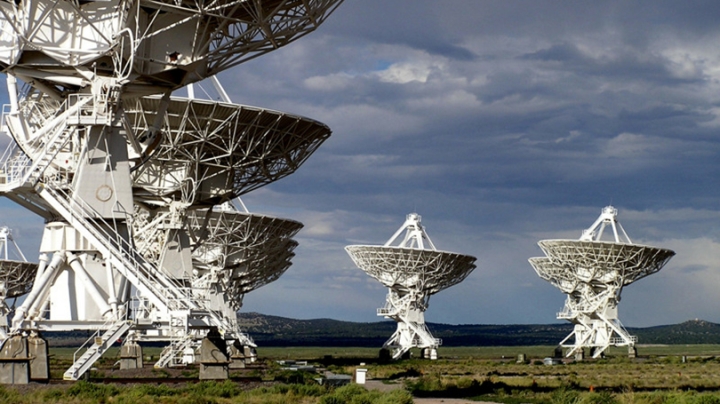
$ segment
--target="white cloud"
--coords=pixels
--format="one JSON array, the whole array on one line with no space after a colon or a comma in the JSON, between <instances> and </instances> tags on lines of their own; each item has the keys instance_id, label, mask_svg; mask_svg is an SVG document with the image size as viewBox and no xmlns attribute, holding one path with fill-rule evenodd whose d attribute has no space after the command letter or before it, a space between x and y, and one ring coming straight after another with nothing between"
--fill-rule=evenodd
<instances>
[{"instance_id":1,"label":"white cloud","mask_svg":"<svg viewBox=\"0 0 720 404\"><path fill-rule=\"evenodd\" d=\"M399 63L392 65L386 69L376 73L382 82L403 84L415 81L426 83L431 72L431 67L423 63L419 64L407 63Z\"/></svg>"},{"instance_id":2,"label":"white cloud","mask_svg":"<svg viewBox=\"0 0 720 404\"><path fill-rule=\"evenodd\" d=\"M352 85L353 78L354 77L346 73L337 73L324 76L316 76L310 77L304 80L305 86L308 90L326 92L335 92L344 90Z\"/></svg>"},{"instance_id":3,"label":"white cloud","mask_svg":"<svg viewBox=\"0 0 720 404\"><path fill-rule=\"evenodd\" d=\"M634 158L641 157L650 153L656 153L663 150L663 144L656 139L640 134L626 133L621 133L609 140L605 143L603 152L605 156L609 157L624 158Z\"/></svg>"},{"instance_id":4,"label":"white cloud","mask_svg":"<svg viewBox=\"0 0 720 404\"><path fill-rule=\"evenodd\" d=\"M579 137L582 136L582 132L575 130L571 130L568 135L564 137L560 137L556 139L555 138L555 143L570 142L574 139Z\"/></svg>"}]
</instances>

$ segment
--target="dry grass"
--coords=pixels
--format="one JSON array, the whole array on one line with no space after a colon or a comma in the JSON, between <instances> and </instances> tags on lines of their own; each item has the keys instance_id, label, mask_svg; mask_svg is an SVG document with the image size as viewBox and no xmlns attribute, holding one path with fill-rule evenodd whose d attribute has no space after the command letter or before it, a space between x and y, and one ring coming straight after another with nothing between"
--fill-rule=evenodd
<instances>
[{"instance_id":1,"label":"dry grass","mask_svg":"<svg viewBox=\"0 0 720 404\"><path fill-rule=\"evenodd\" d=\"M383 364L377 362L377 348L261 348L258 355L265 360L253 369L244 370L245 374L272 381L280 372L276 359L305 359L323 366L337 373L351 374L363 361L368 371L368 377L403 383L417 395L445 397L471 397L484 400L512 404L526 403L589 404L720 404L720 345L694 345L690 346L641 346L639 359L627 359L625 350L611 350L607 359L586 361L553 366L543 366L541 360L553 352L553 347L475 347L441 348L438 361L409 360ZM151 394L144 387L103 390L85 386L80 394L70 395L72 387L49 386L32 391L12 387L0 389L0 402L62 402L81 403L92 402L168 403L191 402L306 403L343 402L330 391L316 392L317 385L299 388L266 388L247 390L222 384L201 388L201 394L196 391L198 385L175 386L173 392L158 390ZM51 374L58 379L70 363L73 350L51 349ZM118 372L111 367L117 359L110 353L97 364L96 378L112 376ZM197 371L187 369L179 371L146 371L146 377L181 376L197 378ZM386 395L368 396L366 402L380 402ZM519 353L526 354L529 363L515 363ZM157 357L160 349L149 348L143 354Z\"/></svg>"}]
</instances>

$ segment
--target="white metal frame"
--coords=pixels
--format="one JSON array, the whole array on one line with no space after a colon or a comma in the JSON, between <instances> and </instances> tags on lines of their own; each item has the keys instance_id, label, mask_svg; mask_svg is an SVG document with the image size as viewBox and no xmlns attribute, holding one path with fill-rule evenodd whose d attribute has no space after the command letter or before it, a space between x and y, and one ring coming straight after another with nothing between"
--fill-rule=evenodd
<instances>
[{"instance_id":1,"label":"white metal frame","mask_svg":"<svg viewBox=\"0 0 720 404\"><path fill-rule=\"evenodd\" d=\"M120 335L130 331L129 340L143 338L170 339L176 349L185 349L198 328L217 327L229 340L236 329L219 306L207 303L211 287L164 272L155 260L146 257L135 247L132 222L136 204L153 212L153 219L182 235L188 211L206 209L294 172L331 133L325 125L302 117L233 104L172 98L170 92L284 45L314 30L343 0L215 0L211 1L117 0L94 2L24 0L20 2L0 1L0 68L7 72L11 104L2 122L17 143L0 162L6 169L0 176L0 193L47 219L41 250L52 254L48 264L38 269L36 282L22 306L15 312L10 332L20 333L27 329L54 330L90 329L98 331L64 377L77 380ZM173 265L192 267L190 248L180 246ZM19 91L16 78L32 85ZM163 240L160 247L166 255L170 244ZM289 241L283 247L291 251L295 246Z\"/></svg>"},{"instance_id":2,"label":"white metal frame","mask_svg":"<svg viewBox=\"0 0 720 404\"><path fill-rule=\"evenodd\" d=\"M630 352L634 351L637 337L630 335L618 318L617 309L623 287L660 270L675 253L671 250L641 245L633 244L617 219L617 210L610 205L602 210L600 217L587 229L583 231L580 240L543 240L538 243L547 257L530 258L529 262L541 278L548 281L567 295L564 310L557 314L557 319L566 319L575 325L573 332L560 342L561 347L568 348L567 357L582 354L585 348L590 348L592 358L599 358L609 346L627 346ZM613 229L610 241L601 240L607 227Z\"/></svg>"},{"instance_id":3,"label":"white metal frame","mask_svg":"<svg viewBox=\"0 0 720 404\"><path fill-rule=\"evenodd\" d=\"M0 228L0 251L2 255L0 259L0 340L7 337L8 326L7 317L13 313L16 298L26 294L31 290L37 271L39 264L28 262L19 247L16 243L9 228L2 225ZM46 259L41 259L40 264L44 266L47 262L47 257L43 257ZM15 259L11 258L11 250L18 257ZM8 306L8 299L13 299L13 303Z\"/></svg>"},{"instance_id":4,"label":"white metal frame","mask_svg":"<svg viewBox=\"0 0 720 404\"><path fill-rule=\"evenodd\" d=\"M465 279L475 268L475 257L437 250L422 225L420 215L414 213L408 215L405 222L383 246L352 245L344 247L356 265L370 276L378 280L389 289L384 307L377 310L377 315L395 320L398 326L396 332L383 344L383 349L392 350L392 359L399 359L412 348L421 348L429 358L436 359L438 347L442 344L441 340L433 337L425 324L424 313L427 309L431 295L456 284ZM403 239L398 238L404 233Z\"/></svg>"}]
</instances>

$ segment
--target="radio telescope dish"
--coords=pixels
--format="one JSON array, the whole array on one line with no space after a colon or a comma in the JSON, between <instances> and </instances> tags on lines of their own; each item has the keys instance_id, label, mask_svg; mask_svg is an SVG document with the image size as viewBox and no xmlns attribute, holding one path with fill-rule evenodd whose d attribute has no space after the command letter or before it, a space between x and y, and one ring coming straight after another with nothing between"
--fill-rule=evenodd
<instances>
[{"instance_id":1,"label":"radio telescope dish","mask_svg":"<svg viewBox=\"0 0 720 404\"><path fill-rule=\"evenodd\" d=\"M171 97L162 121L162 138L143 164L136 168L133 174L133 183L139 197L166 198L171 197L193 204L207 204L212 201L231 199L291 174L330 136L331 131L326 125L311 119L272 110L228 103L220 103L206 100ZM161 101L161 97L143 97L125 103L125 113L137 138L150 129L157 116Z\"/></svg>"},{"instance_id":2,"label":"radio telescope dish","mask_svg":"<svg viewBox=\"0 0 720 404\"><path fill-rule=\"evenodd\" d=\"M332 13L343 0L263 0L219 0L207 2L164 0L153 1L115 0L82 2L42 0L25 0L18 2L0 2L0 66L2 70L29 83L33 82L45 92L58 96L65 92L78 92L91 81L100 79L126 86L125 93L133 96L161 93L179 88L281 47L313 31Z\"/></svg>"},{"instance_id":3,"label":"radio telescope dish","mask_svg":"<svg viewBox=\"0 0 720 404\"><path fill-rule=\"evenodd\" d=\"M75 381L120 337L127 346L142 340L172 341L156 365L163 366L191 347L193 340L222 333L222 340L237 340L225 311L213 303L201 285L197 289L186 221L189 210L206 209L293 173L331 133L325 125L307 118L228 103L171 98L172 91L212 76L238 64L288 44L317 28L343 0L220 0L201 2L181 0L109 0L105 1L23 0L0 3L0 68L8 75L9 107L3 121L18 147L8 151L0 163L0 193L46 219L40 253L53 255L13 317L9 333L22 341L26 331L96 330L63 377ZM132 232L136 205L149 212L147 226L163 231L138 237L140 250ZM295 243L289 239L267 263L275 268L287 268ZM200 377L210 368L224 372L225 360L201 364ZM214 358L218 347L206 337L201 351ZM241 281L242 290L250 290L267 280ZM26 90L18 91L18 79L26 84ZM152 239L164 231L165 240Z\"/></svg>"},{"instance_id":4,"label":"radio telescope dish","mask_svg":"<svg viewBox=\"0 0 720 404\"><path fill-rule=\"evenodd\" d=\"M600 216L591 227L585 230L579 240L543 240L538 243L546 256L528 259L537 274L567 295L564 310L557 315L558 319L566 319L575 324L574 331L559 344L564 348L569 348L567 356L582 357L586 347L590 349L592 357L599 358L609 346L627 346L630 354L635 356L637 337L629 335L618 318L617 308L623 287L659 271L676 254L669 249L633 244L617 219L617 209L609 206L603 209ZM602 241L603 234L607 227L612 228L612 241ZM567 342L574 337L574 343Z\"/></svg>"},{"instance_id":5,"label":"radio telescope dish","mask_svg":"<svg viewBox=\"0 0 720 404\"><path fill-rule=\"evenodd\" d=\"M424 312L428 308L430 296L464 280L475 267L476 257L437 250L422 226L420 215L414 213L408 215L405 222L384 246L354 245L344 247L356 265L365 272L389 288L385 307L378 309L377 314L395 320L398 324L397 330L383 346L383 350L392 350L392 359L399 359L414 347L421 348L424 356L433 359L437 359L437 349L442 341L432 336L424 321ZM396 246L392 245L404 231L404 237Z\"/></svg>"},{"instance_id":6,"label":"radio telescope dish","mask_svg":"<svg viewBox=\"0 0 720 404\"><path fill-rule=\"evenodd\" d=\"M245 294L276 280L291 266L291 260L294 256L294 250L298 244L292 239L303 226L300 222L238 211L232 204L227 203L216 207L212 211L200 210L187 215L191 234L195 234L194 250L192 254L194 267L199 273L199 277L216 277L228 298L233 311L239 310L242 304L242 298Z\"/></svg>"},{"instance_id":7,"label":"radio telescope dish","mask_svg":"<svg viewBox=\"0 0 720 404\"><path fill-rule=\"evenodd\" d=\"M0 253L2 253L2 259L0 259L0 342L7 337L7 330L8 326L7 317L12 311L10 307L6 304L6 299L13 299L29 293L31 289L38 270L38 263L27 262L22 252L15 242L9 228L4 226L0 228ZM11 243L14 248L19 260L9 258L9 246Z\"/></svg>"}]
</instances>

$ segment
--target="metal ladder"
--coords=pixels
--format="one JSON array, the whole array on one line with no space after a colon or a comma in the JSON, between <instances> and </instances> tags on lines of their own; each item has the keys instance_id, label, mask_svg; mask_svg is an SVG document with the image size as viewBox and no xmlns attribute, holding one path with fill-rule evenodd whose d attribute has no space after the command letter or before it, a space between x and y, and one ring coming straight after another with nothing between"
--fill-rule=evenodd
<instances>
[{"instance_id":1,"label":"metal ladder","mask_svg":"<svg viewBox=\"0 0 720 404\"><path fill-rule=\"evenodd\" d=\"M89 220L97 216L90 206L84 206L84 201L72 199L67 193L38 183L36 187L36 193L45 201L104 256L109 257L113 266L124 276L159 310L165 312L172 312L185 311L189 316L210 318L210 324L226 332L232 330L231 325L219 314L207 308L202 300L195 297L189 288L185 288L177 282L167 276L160 270L143 258L128 241L117 235L112 235L105 230L98 221ZM92 355L87 358L93 361L81 365L89 367L99 356Z\"/></svg>"},{"instance_id":2,"label":"metal ladder","mask_svg":"<svg viewBox=\"0 0 720 404\"><path fill-rule=\"evenodd\" d=\"M47 139L35 155L29 156L15 144L14 148L8 147L0 164L4 171L5 180L0 186L0 192L8 192L21 187L33 187L41 178L56 156L66 144L74 130L73 124L80 124L71 119L86 104L92 99L88 98L79 101L72 107L67 109L61 114L45 122L44 126L49 136L43 134L43 139ZM10 125L18 130L26 131L20 120L15 117L18 124ZM21 137L27 138L27 134L22 134ZM7 116L4 119L10 120Z\"/></svg>"},{"instance_id":3,"label":"metal ladder","mask_svg":"<svg viewBox=\"0 0 720 404\"><path fill-rule=\"evenodd\" d=\"M123 334L129 330L131 326L131 322L123 319L114 322L101 336L97 336L100 331L97 331L95 335L88 340L88 342L92 340L93 344L78 358L74 358L74 363L63 375L64 380L78 380ZM83 345L75 354L84 348Z\"/></svg>"},{"instance_id":4,"label":"metal ladder","mask_svg":"<svg viewBox=\"0 0 720 404\"><path fill-rule=\"evenodd\" d=\"M207 309L203 301L194 296L191 289L183 286L166 275L152 264L143 258L128 241L117 235L112 235L97 222L87 219L98 218L97 214L81 200L73 199L66 192L48 187L41 183L36 186L37 193L59 214L104 256L109 257L113 266L135 286L158 308L164 311L191 310L210 317L221 329L229 329L227 324L218 313Z\"/></svg>"},{"instance_id":5,"label":"metal ladder","mask_svg":"<svg viewBox=\"0 0 720 404\"><path fill-rule=\"evenodd\" d=\"M160 368L178 366L182 364L182 358L178 356L183 354L186 348L192 347L193 339L190 335L174 341L169 345L164 348L159 359L154 365L155 368Z\"/></svg>"},{"instance_id":6,"label":"metal ladder","mask_svg":"<svg viewBox=\"0 0 720 404\"><path fill-rule=\"evenodd\" d=\"M84 201L72 197L71 193L43 184L43 174L70 138L75 126L85 123L87 113L92 119L98 112L89 112L87 105L93 105L94 97L81 97L61 114L45 122L43 137L36 133L35 138L45 140L40 152L31 157L33 161L30 165L27 157L20 148L8 154L6 162L14 160L23 163L24 167L15 167L14 178L8 178L0 192L25 187L32 190L54 211L62 217L100 252L104 257L108 257L112 265L124 276L161 312L184 311L189 316L206 318L207 324L218 327L221 331L233 333L233 327L221 314L207 308L204 301L194 296L192 291L173 279L168 277L140 254L131 243L104 227L105 222ZM124 321L109 328L102 338L107 338L101 345L95 344L66 372L65 377L73 379L83 374L106 350L105 342L118 332L120 336L131 327ZM63 187L69 187L69 183L64 183Z\"/></svg>"}]
</instances>

